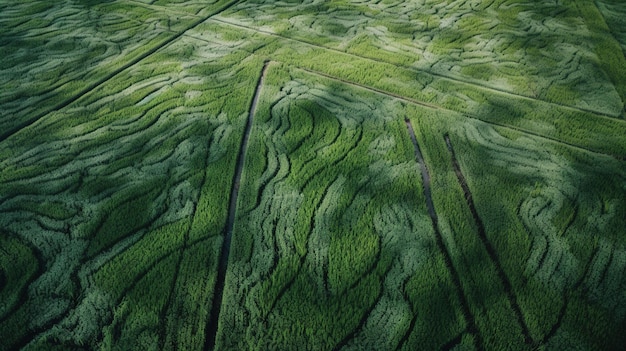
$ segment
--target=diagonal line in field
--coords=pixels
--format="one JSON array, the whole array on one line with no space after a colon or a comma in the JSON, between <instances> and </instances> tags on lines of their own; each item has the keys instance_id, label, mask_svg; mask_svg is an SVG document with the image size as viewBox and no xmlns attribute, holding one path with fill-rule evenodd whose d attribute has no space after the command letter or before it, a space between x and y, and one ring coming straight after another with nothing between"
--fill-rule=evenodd
<instances>
[{"instance_id":1,"label":"diagonal line in field","mask_svg":"<svg viewBox=\"0 0 626 351\"><path fill-rule=\"evenodd\" d=\"M227 223L223 233L224 237L218 264L218 272L215 285L212 305L205 331L206 336L204 350L211 350L215 349L221 308L231 244L236 212L239 189L246 154L256 108L264 82L266 74L270 61L266 61L261 71L251 103L240 148L237 156L235 173L233 179L230 198Z\"/></svg>"},{"instance_id":2,"label":"diagonal line in field","mask_svg":"<svg viewBox=\"0 0 626 351\"><path fill-rule=\"evenodd\" d=\"M308 41L287 36L269 31L229 21L224 18L211 18L208 20L266 35L304 44L324 50L329 51L368 61L391 65L398 68L405 69L410 71L424 73L442 79L457 83L465 84L487 90L493 93L498 93L529 101L535 101L576 111L594 114L598 118L609 118L613 120L619 120L617 116L599 111L577 107L562 103L549 101L521 94L472 81L464 80L457 77L447 75L420 68L397 64L392 63L379 59L364 56L321 45Z\"/></svg>"},{"instance_id":3,"label":"diagonal line in field","mask_svg":"<svg viewBox=\"0 0 626 351\"><path fill-rule=\"evenodd\" d=\"M533 131L518 127L486 120L480 118L474 115L457 111L441 106L423 102L396 94L356 82L337 77L321 72L305 68L301 68L296 66L291 66L308 73L316 75L376 93L385 96L394 98L412 104L437 110L441 110L455 113L467 118L477 120L490 125L511 130L565 145L569 147L595 154L611 157L621 161L626 161L626 155L619 155L606 153L588 148L555 138L537 133Z\"/></svg>"},{"instance_id":4,"label":"diagonal line in field","mask_svg":"<svg viewBox=\"0 0 626 351\"><path fill-rule=\"evenodd\" d=\"M197 20L183 30L164 40L147 51L118 68L113 71L102 78L88 85L73 96L59 103L47 111L42 112L27 120L15 127L3 132L0 135L0 142L4 141L22 129L28 127L47 115L53 112L61 110L94 90L112 79L124 71L132 67L183 36L187 32L195 28L212 17L230 8L241 0L234 0L229 2L215 11Z\"/></svg>"},{"instance_id":5,"label":"diagonal line in field","mask_svg":"<svg viewBox=\"0 0 626 351\"><path fill-rule=\"evenodd\" d=\"M496 250L487 236L484 224L475 206L471 191L464 176L459 164L452 144L447 133L444 137L446 145L451 156L452 165L459 183L464 193L466 202L469 208L477 228L479 238L485 248L490 259L494 264L498 278L502 283L506 294L515 315L521 328L526 344L534 345L535 341L532 337L521 309L518 303L515 291L503 267Z\"/></svg>"},{"instance_id":6,"label":"diagonal line in field","mask_svg":"<svg viewBox=\"0 0 626 351\"><path fill-rule=\"evenodd\" d=\"M450 273L461 307L462 313L467 324L467 332L474 335L475 348L481 351L484 347L482 337L477 327L474 315L471 312L468 299L464 292L459 273L452 260L452 255L445 244L443 236L439 230L438 217L432 199L430 175L428 168L424 160L411 122L407 117L405 121L408 133L414 148L415 161L417 162L420 168L422 180L423 191L429 215L430 216L437 246L443 256L446 267Z\"/></svg>"}]
</instances>

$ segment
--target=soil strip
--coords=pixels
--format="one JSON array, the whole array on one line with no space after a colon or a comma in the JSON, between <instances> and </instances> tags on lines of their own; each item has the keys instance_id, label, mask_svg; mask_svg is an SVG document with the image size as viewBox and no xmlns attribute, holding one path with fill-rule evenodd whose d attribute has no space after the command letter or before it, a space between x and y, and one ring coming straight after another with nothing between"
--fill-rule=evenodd
<instances>
[{"instance_id":1,"label":"soil strip","mask_svg":"<svg viewBox=\"0 0 626 351\"><path fill-rule=\"evenodd\" d=\"M522 333L526 344L534 344L535 342L531 336L513 290L511 283L503 269L498 257L496 251L486 236L486 231L483 223L476 209L471 192L468 186L465 178L461 170L449 137L446 133L444 137L447 147L451 155L452 162L455 173L462 188L468 205L477 227L479 237L485 248L491 260L494 264L498 277L501 281L508 299L522 329Z\"/></svg>"},{"instance_id":2,"label":"soil strip","mask_svg":"<svg viewBox=\"0 0 626 351\"><path fill-rule=\"evenodd\" d=\"M478 351L484 349L481 335L478 331L474 317L470 312L468 300L464 294L461 283L459 274L452 262L451 254L447 249L444 243L443 237L438 227L438 219L432 199L430 181L430 176L418 144L411 121L405 118L406 125L415 150L415 157L420 167L422 177L424 194L428 211L431 218L433 228L435 233L436 243L439 250L443 255L446 266L451 275L454 284L464 317L467 323L467 331L474 336L475 347Z\"/></svg>"},{"instance_id":3,"label":"soil strip","mask_svg":"<svg viewBox=\"0 0 626 351\"><path fill-rule=\"evenodd\" d=\"M204 350L213 350L215 347L220 312L222 303L226 274L229 258L232 236L236 213L236 208L241 178L249 139L252 127L252 123L268 67L270 62L266 61L262 69L251 104L246 122L245 129L236 163L236 168L232 185L230 199L227 222L224 234L224 239L218 264L218 273L214 290L213 302L205 332L206 336Z\"/></svg>"}]
</instances>

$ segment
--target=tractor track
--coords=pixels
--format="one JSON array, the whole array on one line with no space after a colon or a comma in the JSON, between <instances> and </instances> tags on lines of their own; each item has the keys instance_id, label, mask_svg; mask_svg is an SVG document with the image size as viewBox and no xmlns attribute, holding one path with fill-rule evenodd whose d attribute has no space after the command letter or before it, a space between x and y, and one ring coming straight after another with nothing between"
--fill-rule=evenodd
<instances>
[{"instance_id":1,"label":"tractor track","mask_svg":"<svg viewBox=\"0 0 626 351\"><path fill-rule=\"evenodd\" d=\"M251 103L240 148L237 157L235 172L232 185L228 213L228 217L224 233L224 240L222 246L218 264L218 272L215 285L213 299L208 322L206 325L205 332L206 337L204 346L204 350L214 350L216 344L219 320L222 302L231 244L232 236L236 213L237 202L241 178L247 149L253 121L257 105L270 61L265 61L259 77Z\"/></svg>"},{"instance_id":2,"label":"tractor track","mask_svg":"<svg viewBox=\"0 0 626 351\"><path fill-rule=\"evenodd\" d=\"M511 283L502 266L495 249L487 237L485 228L475 206L472 195L466 180L461 170L455 154L454 149L450 140L449 135L445 134L444 138L452 159L453 168L464 193L466 201L476 225L479 237L489 256L495 267L498 277L502 283L507 297L520 325L526 344L534 345L535 341L531 335L518 302Z\"/></svg>"},{"instance_id":3,"label":"tractor track","mask_svg":"<svg viewBox=\"0 0 626 351\"><path fill-rule=\"evenodd\" d=\"M415 151L415 158L420 167L423 185L423 189L429 214L432 222L432 226L434 230L437 247L444 257L445 264L451 276L454 285L464 318L467 324L467 332L471 334L475 337L474 341L474 345L477 350L484 350L483 340L477 327L475 319L469 307L469 303L465 295L463 290L459 273L453 264L452 257L446 246L438 225L438 217L432 199L430 183L430 175L419 147L411 121L407 118L405 121L409 135Z\"/></svg>"}]
</instances>

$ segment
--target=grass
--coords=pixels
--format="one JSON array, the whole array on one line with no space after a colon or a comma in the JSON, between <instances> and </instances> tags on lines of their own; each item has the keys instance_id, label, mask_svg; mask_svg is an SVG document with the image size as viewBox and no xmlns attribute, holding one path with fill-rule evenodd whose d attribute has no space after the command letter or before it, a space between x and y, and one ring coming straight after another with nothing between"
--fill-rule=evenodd
<instances>
[{"instance_id":1,"label":"grass","mask_svg":"<svg viewBox=\"0 0 626 351\"><path fill-rule=\"evenodd\" d=\"M424 306L418 296L434 294L456 304L449 291L439 289L451 286L441 258L432 245L433 235L422 205L414 201L420 198L419 183L410 164L411 152L401 119L390 117L398 111L374 96L336 85L331 81L292 70L292 81L276 67L272 66L255 121L249 149L261 154L249 153L242 182L234 240L238 244L232 252L226 290L234 292L226 297L221 337L216 348L248 348L253 347L291 349L303 344L325 349L337 344L368 347L390 348L400 344L404 335L413 336L407 347L414 345L440 346L461 331L455 308L433 311L432 317L439 315L437 325L446 326L435 334L429 334L426 321L414 314ZM378 323L388 323L393 333L380 340L371 340ZM416 263L406 261L394 262L394 256L409 257L412 249L434 259L434 263L423 257ZM398 306L397 315L390 315L384 306ZM407 329L415 317L421 329ZM259 335L259 338L240 339L240 334ZM401 290L408 283L421 290ZM367 109L359 101L369 101L374 105ZM257 228L261 229L259 236L249 236ZM273 69L283 81L272 77ZM239 320L242 315L250 316L248 320Z\"/></svg>"},{"instance_id":2,"label":"grass","mask_svg":"<svg viewBox=\"0 0 626 351\"><path fill-rule=\"evenodd\" d=\"M626 317L625 268L626 128L624 113L622 6L613 0L565 4L492 1L487 3L424 1L232 2L160 1L62 1L55 3L31 0L13 4L0 0L0 45L6 53L0 65L0 336L0 350L109 349L444 349L528 350L537 349L620 349ZM221 301L219 264L233 189L238 194L232 240ZM253 125L242 168L236 164L248 117ZM243 169L241 183L233 184L236 168ZM258 104L251 108L254 92L260 92ZM408 125L416 131L414 145ZM263 80L258 72L268 66Z\"/></svg>"}]
</instances>

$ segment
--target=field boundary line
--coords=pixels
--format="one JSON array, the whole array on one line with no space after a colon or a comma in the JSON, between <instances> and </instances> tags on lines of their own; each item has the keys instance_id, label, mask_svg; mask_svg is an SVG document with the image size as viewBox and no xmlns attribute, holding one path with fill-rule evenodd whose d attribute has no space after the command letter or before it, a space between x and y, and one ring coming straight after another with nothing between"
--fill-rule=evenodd
<instances>
[{"instance_id":1,"label":"field boundary line","mask_svg":"<svg viewBox=\"0 0 626 351\"><path fill-rule=\"evenodd\" d=\"M394 67L414 72L419 72L456 83L464 84L478 88L484 89L492 92L515 97L520 99L534 101L557 106L575 111L593 114L596 118L606 118L626 122L625 120L621 118L622 114L616 115L590 109L587 109L566 104L528 96L487 85L454 77L424 69L393 63L378 59L364 56L317 44L304 40L294 38L264 30L229 21L224 18L210 18L207 20L217 22L231 26L249 30L255 32L300 43L321 49L338 53L363 60L390 65Z\"/></svg>"}]
</instances>

